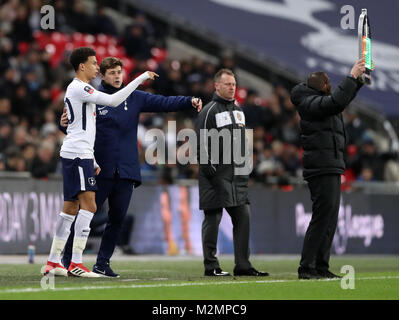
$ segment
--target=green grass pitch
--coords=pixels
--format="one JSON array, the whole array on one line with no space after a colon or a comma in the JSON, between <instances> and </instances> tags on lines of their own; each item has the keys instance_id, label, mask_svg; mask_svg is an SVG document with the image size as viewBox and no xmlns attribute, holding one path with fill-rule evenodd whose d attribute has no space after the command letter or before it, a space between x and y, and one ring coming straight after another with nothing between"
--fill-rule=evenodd
<instances>
[{"instance_id":1,"label":"green grass pitch","mask_svg":"<svg viewBox=\"0 0 399 320\"><path fill-rule=\"evenodd\" d=\"M251 261L257 269L270 272L271 276L262 278L240 277L211 278L203 276L203 267L201 258L167 257L133 257L127 260L119 259L112 263L113 270L122 274L119 279L100 278L94 279L55 277L54 289L44 290L41 286L42 277L39 272L43 264L0 264L0 300L15 299L32 299L36 300L49 299L91 299L95 300L108 299L157 300L251 300L299 299L344 300L382 299L386 300L399 299L399 256L332 256L331 261L331 270L339 275L342 265L353 265L355 272L354 289L342 289L340 280L298 280L296 272L298 265L299 257L269 256L252 256ZM220 261L223 269L232 272L234 264L232 256L221 256ZM93 266L93 260L85 259L87 267Z\"/></svg>"}]
</instances>

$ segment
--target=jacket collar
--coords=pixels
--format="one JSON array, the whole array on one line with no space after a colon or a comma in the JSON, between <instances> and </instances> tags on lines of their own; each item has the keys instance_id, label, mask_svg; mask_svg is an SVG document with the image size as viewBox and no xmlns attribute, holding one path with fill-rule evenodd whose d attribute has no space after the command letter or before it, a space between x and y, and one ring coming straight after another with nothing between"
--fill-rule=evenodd
<instances>
[{"instance_id":1,"label":"jacket collar","mask_svg":"<svg viewBox=\"0 0 399 320\"><path fill-rule=\"evenodd\" d=\"M303 85L311 92L313 92L318 95L329 95L326 92L319 90L313 88L308 86L306 83L302 83L302 85Z\"/></svg>"},{"instance_id":2,"label":"jacket collar","mask_svg":"<svg viewBox=\"0 0 399 320\"><path fill-rule=\"evenodd\" d=\"M235 99L231 100L227 100L221 97L216 93L214 93L213 96L213 100L227 105L228 104L234 103Z\"/></svg>"},{"instance_id":3,"label":"jacket collar","mask_svg":"<svg viewBox=\"0 0 399 320\"><path fill-rule=\"evenodd\" d=\"M112 94L118 91L124 87L124 86L123 82L120 88L116 88L111 85L107 84L103 79L101 82L101 86L99 88L100 91L105 92L111 94Z\"/></svg>"}]
</instances>

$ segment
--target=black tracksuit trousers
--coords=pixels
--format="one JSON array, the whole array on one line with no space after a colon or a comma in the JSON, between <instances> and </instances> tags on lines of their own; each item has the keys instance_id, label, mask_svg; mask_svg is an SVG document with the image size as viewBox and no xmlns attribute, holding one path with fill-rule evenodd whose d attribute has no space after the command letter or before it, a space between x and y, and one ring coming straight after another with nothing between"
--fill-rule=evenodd
<instances>
[{"instance_id":1,"label":"black tracksuit trousers","mask_svg":"<svg viewBox=\"0 0 399 320\"><path fill-rule=\"evenodd\" d=\"M249 241L250 235L250 210L249 205L242 205L235 207L225 208L231 218L233 226L233 240L234 246L235 266L234 270L247 270L253 267L249 261L250 251ZM218 260L216 256L219 225L222 217L223 208L203 211L205 214L202 226L202 241L205 270L211 270L215 268L220 268Z\"/></svg>"},{"instance_id":2,"label":"black tracksuit trousers","mask_svg":"<svg viewBox=\"0 0 399 320\"><path fill-rule=\"evenodd\" d=\"M300 267L307 269L328 270L329 268L330 251L337 225L340 202L341 190L341 179L340 174L326 174L313 177L308 179L308 186L310 191L312 203L312 217L305 236L300 264Z\"/></svg>"}]
</instances>

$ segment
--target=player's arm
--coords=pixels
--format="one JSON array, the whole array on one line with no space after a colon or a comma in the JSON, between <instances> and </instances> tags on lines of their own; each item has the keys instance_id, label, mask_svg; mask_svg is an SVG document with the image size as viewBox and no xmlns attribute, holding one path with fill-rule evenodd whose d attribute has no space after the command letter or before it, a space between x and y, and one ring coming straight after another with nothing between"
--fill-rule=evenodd
<instances>
[{"instance_id":1,"label":"player's arm","mask_svg":"<svg viewBox=\"0 0 399 320\"><path fill-rule=\"evenodd\" d=\"M79 89L74 91L75 98L82 102L87 102L105 106L115 107L119 106L122 102L126 100L131 93L142 83L149 79L153 79L159 75L153 72L147 71L142 74L138 77L129 83L127 86L113 94L107 94L103 92L97 90L87 84L83 84Z\"/></svg>"},{"instance_id":2,"label":"player's arm","mask_svg":"<svg viewBox=\"0 0 399 320\"><path fill-rule=\"evenodd\" d=\"M64 106L63 112L61 116L60 121L58 126L59 130L63 132L65 134L67 134L68 119L66 109Z\"/></svg>"},{"instance_id":3,"label":"player's arm","mask_svg":"<svg viewBox=\"0 0 399 320\"><path fill-rule=\"evenodd\" d=\"M153 80L159 75L153 72L147 71L142 74L138 77L132 81L125 87L113 94L108 94L98 91L96 95L96 101L93 102L100 105L115 107L119 106L122 102L126 100L131 93L142 83L149 79Z\"/></svg>"}]
</instances>

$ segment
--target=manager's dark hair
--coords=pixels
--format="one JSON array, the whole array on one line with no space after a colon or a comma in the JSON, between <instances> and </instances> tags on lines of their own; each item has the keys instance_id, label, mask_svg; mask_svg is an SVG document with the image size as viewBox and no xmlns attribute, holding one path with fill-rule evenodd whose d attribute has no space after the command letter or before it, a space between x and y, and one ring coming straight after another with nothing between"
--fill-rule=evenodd
<instances>
[{"instance_id":1,"label":"manager's dark hair","mask_svg":"<svg viewBox=\"0 0 399 320\"><path fill-rule=\"evenodd\" d=\"M321 71L317 71L319 72L314 72L310 74L307 80L307 86L311 88L315 89L319 91L323 91L324 85L328 83L329 79L326 73Z\"/></svg>"},{"instance_id":2,"label":"manager's dark hair","mask_svg":"<svg viewBox=\"0 0 399 320\"><path fill-rule=\"evenodd\" d=\"M108 69L112 69L118 66L123 67L123 63L120 58L114 57L105 57L101 62L100 67L100 71L102 75L106 75L105 74Z\"/></svg>"},{"instance_id":3,"label":"manager's dark hair","mask_svg":"<svg viewBox=\"0 0 399 320\"><path fill-rule=\"evenodd\" d=\"M86 62L90 56L96 56L96 52L93 48L87 47L81 47L74 49L71 54L69 60L75 71L75 72L79 70L79 65Z\"/></svg>"}]
</instances>

